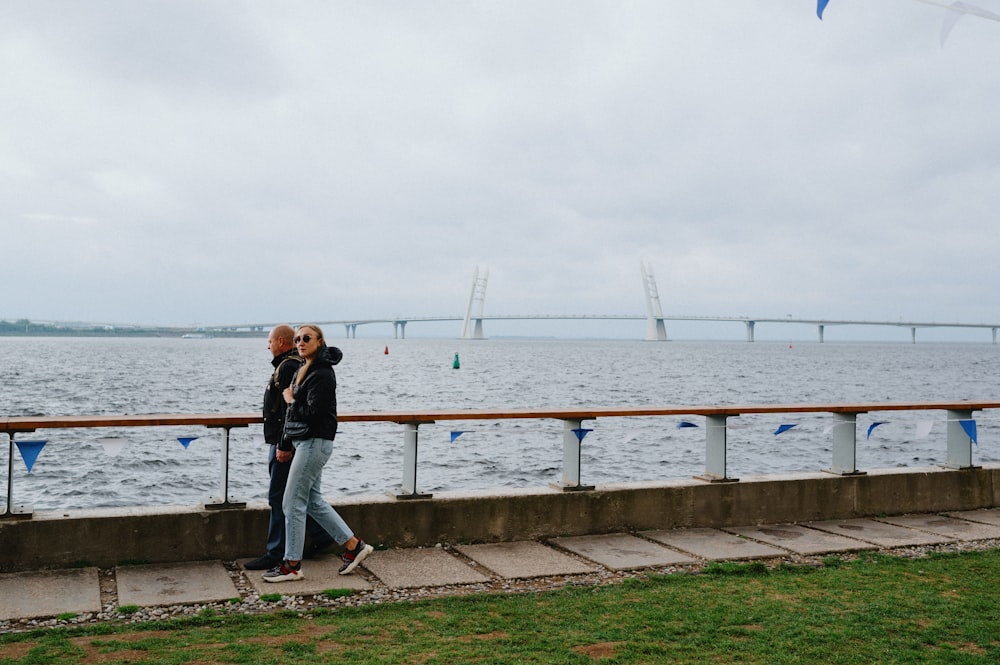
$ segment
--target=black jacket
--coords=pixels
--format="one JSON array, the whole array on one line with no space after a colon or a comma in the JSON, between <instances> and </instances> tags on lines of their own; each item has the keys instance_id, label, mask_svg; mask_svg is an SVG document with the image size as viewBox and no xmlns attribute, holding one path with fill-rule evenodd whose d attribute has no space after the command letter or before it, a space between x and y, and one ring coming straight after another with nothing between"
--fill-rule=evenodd
<instances>
[{"instance_id":1,"label":"black jacket","mask_svg":"<svg viewBox=\"0 0 1000 665\"><path fill-rule=\"evenodd\" d=\"M271 359L274 370L265 390L263 402L263 431L265 443L276 444L280 442L282 436L286 410L286 406L282 393L292 382L296 373L302 362L295 349L291 349Z\"/></svg>"},{"instance_id":2,"label":"black jacket","mask_svg":"<svg viewBox=\"0 0 1000 665\"><path fill-rule=\"evenodd\" d=\"M294 402L287 407L286 419L302 422L309 424L308 432L300 439L315 438L334 440L337 426L336 376L333 367L341 361L343 354L339 348L325 346L317 353L304 380L299 385L292 381ZM284 450L291 450L293 446L289 440L283 439L278 448Z\"/></svg>"}]
</instances>

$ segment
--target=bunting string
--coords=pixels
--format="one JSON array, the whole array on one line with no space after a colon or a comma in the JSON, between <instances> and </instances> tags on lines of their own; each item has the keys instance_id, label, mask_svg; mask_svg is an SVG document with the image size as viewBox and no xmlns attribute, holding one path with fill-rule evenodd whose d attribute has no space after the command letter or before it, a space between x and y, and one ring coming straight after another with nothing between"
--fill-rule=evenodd
<instances>
[{"instance_id":1,"label":"bunting string","mask_svg":"<svg viewBox=\"0 0 1000 665\"><path fill-rule=\"evenodd\" d=\"M470 434L488 434L493 435L514 433L519 434L538 433L550 436L557 436L566 431L550 427L542 428L507 428L483 430L448 430L449 443L453 443L461 437ZM687 418L674 422L673 428L679 430L707 429L715 427L723 427L728 430L746 431L761 425L748 422L728 422L724 425L715 425L701 424ZM946 418L942 420L922 420L906 423L914 428L914 439L920 440L928 437L937 422L948 422ZM774 437L793 430L803 430L803 424L798 422L785 422L780 424L771 432ZM877 429L883 426L893 424L891 420L876 420L867 425L865 431L865 440L871 440ZM630 428L622 432L621 444L626 444L638 438L648 430ZM976 420L958 420L972 441L978 445L976 433ZM829 434L837 427L857 427L862 423L842 422L826 423L821 431L824 435ZM571 429L581 442L586 435L596 430L592 428ZM613 433L616 428L603 428L604 433ZM399 430L393 430L394 435Z\"/></svg>"},{"instance_id":2,"label":"bunting string","mask_svg":"<svg viewBox=\"0 0 1000 665\"><path fill-rule=\"evenodd\" d=\"M886 420L874 420L867 424L864 437L870 441L881 428L892 425L905 425L913 428L913 439L918 440L926 439L938 423L958 422L972 444L978 447L978 421L972 418L952 419L945 418L897 422ZM536 427L494 427L480 430L476 429L448 430L448 443L453 444L462 436L485 434L489 436L539 434L548 437L558 437L567 431L554 426ZM738 416L734 416L723 425L711 424L700 424L691 418L682 418L673 422L673 429L687 431L697 429L719 427L736 430L745 430L767 426L758 419L740 421ZM32 473L38 459L49 440L16 440L12 442L17 446L28 473ZM652 428L641 428L630 427L624 430L611 427L602 429L605 443L620 434L619 445L626 445L648 435ZM128 443L127 439L115 436L97 438L107 456L114 457L120 454ZM808 431L810 423L788 422L779 424L771 433L776 437L793 430ZM398 435L400 430L396 428L364 428L365 434ZM581 444L588 435L598 429L580 427L571 430ZM861 423L847 422L826 423L822 431L827 435L837 426L857 426ZM175 439L186 449L200 436L183 436ZM995 425L998 418L987 417L979 420ZM256 441L263 441L262 432L252 437ZM344 433L339 429L337 435Z\"/></svg>"},{"instance_id":3,"label":"bunting string","mask_svg":"<svg viewBox=\"0 0 1000 665\"><path fill-rule=\"evenodd\" d=\"M15 445L19 451L28 473L32 473L35 465L42 451L50 441L47 440L14 440ZM117 457L128 444L128 440L121 437L111 436L98 438L97 441L101 446L105 454L110 457ZM187 436L185 437L177 437L177 441L186 449L194 441L201 437L195 436ZM263 440L262 433L259 440Z\"/></svg>"}]
</instances>

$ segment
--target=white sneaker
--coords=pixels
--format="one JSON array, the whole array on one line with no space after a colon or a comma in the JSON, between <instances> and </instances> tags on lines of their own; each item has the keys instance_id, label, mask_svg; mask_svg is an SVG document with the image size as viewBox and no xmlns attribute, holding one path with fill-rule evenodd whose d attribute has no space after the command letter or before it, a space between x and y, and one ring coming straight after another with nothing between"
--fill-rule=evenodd
<instances>
[{"instance_id":1,"label":"white sneaker","mask_svg":"<svg viewBox=\"0 0 1000 665\"><path fill-rule=\"evenodd\" d=\"M344 557L345 562L339 570L339 574L346 575L350 573L369 555L374 551L374 547L365 543L362 539L358 539L358 543L354 549L345 552Z\"/></svg>"},{"instance_id":2,"label":"white sneaker","mask_svg":"<svg viewBox=\"0 0 1000 665\"><path fill-rule=\"evenodd\" d=\"M301 570L301 563L294 567L287 561L283 561L262 575L263 580L269 582L280 582L300 580L304 579L304 575Z\"/></svg>"}]
</instances>

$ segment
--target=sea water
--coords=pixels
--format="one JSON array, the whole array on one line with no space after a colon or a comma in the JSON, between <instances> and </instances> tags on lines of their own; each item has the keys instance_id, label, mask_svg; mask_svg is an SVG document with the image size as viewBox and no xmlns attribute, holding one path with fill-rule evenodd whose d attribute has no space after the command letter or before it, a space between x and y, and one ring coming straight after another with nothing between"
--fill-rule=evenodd
<instances>
[{"instance_id":1,"label":"sea water","mask_svg":"<svg viewBox=\"0 0 1000 665\"><path fill-rule=\"evenodd\" d=\"M355 411L565 409L636 406L955 401L999 399L1000 346L974 343L888 343L666 342L570 340L327 339L345 352L337 371L340 413ZM264 338L23 338L0 338L0 417L259 412L271 358ZM14 448L13 502L44 510L115 506L196 504L221 491L220 459L224 430L197 426L43 430L16 438L46 441L30 472ZM474 420L422 425L419 429L418 491L537 487L562 480L562 422L555 420ZM690 477L705 472L705 438L702 417L604 418L585 422L581 479L587 485ZM830 414L760 414L729 419L727 470L731 477L818 470L831 466ZM399 488L402 478L403 427L392 423L341 423L332 457L323 476L326 496L379 494ZM931 466L945 462L945 412L902 411L858 415L858 469ZM228 494L235 499L266 501L266 452L258 425L230 430ZM978 412L974 463L1000 461L1000 413ZM6 475L0 473L0 505L6 505ZM2 441L0 460L7 469L9 444ZM111 437L125 443L119 450L104 444ZM775 436L781 424L795 424L794 428ZM186 448L178 439L196 437ZM678 427L685 420L700 427ZM884 421L868 435L869 425Z\"/></svg>"}]
</instances>

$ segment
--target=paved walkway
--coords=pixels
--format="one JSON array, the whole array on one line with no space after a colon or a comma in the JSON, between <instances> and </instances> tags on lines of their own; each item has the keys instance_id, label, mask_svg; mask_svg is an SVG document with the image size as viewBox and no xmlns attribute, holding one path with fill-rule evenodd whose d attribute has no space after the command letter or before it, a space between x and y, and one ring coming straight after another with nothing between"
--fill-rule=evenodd
<instances>
[{"instance_id":1,"label":"paved walkway","mask_svg":"<svg viewBox=\"0 0 1000 665\"><path fill-rule=\"evenodd\" d=\"M0 620L14 623L27 619L101 613L109 608L102 607L102 584L105 596L117 596L117 606L153 607L218 602L276 593L285 596L315 595L330 589L370 590L378 586L393 590L490 583L497 580L520 580L543 577L584 575L602 571L625 571L718 561L732 561L804 555L826 555L867 550L948 544L1000 538L1000 508L933 515L923 515L725 528L699 528L546 539L543 543L532 541L376 551L364 562L362 574L338 575L340 559L334 555L304 563L304 580L277 584L263 582L258 571L233 570L221 561L122 566L104 575L94 567L0 575Z\"/></svg>"}]
</instances>

